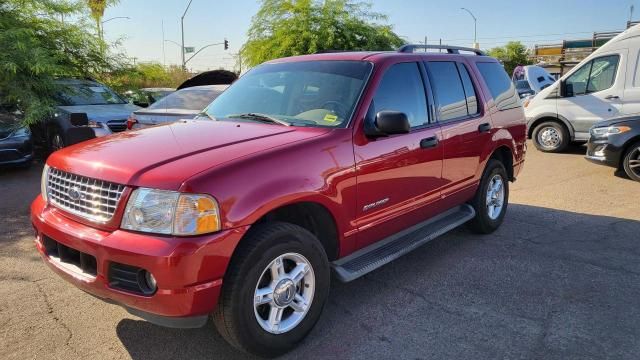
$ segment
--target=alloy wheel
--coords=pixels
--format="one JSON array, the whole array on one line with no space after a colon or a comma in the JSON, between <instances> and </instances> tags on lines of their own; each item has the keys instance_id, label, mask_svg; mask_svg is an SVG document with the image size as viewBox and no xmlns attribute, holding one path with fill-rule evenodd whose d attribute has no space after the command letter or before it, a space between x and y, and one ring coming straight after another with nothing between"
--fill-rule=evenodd
<instances>
[{"instance_id":1,"label":"alloy wheel","mask_svg":"<svg viewBox=\"0 0 640 360\"><path fill-rule=\"evenodd\" d=\"M501 175L497 174L491 178L489 182L486 195L486 203L487 213L488 217L492 220L496 220L501 214L504 203L505 192L504 185L504 181Z\"/></svg>"},{"instance_id":2,"label":"alloy wheel","mask_svg":"<svg viewBox=\"0 0 640 360\"><path fill-rule=\"evenodd\" d=\"M303 256L297 253L287 253L276 258L264 269L255 288L254 301L254 311L256 319L261 327L266 331L272 334L280 334L294 329L306 316L311 306L315 290L315 276L310 262Z\"/></svg>"}]
</instances>

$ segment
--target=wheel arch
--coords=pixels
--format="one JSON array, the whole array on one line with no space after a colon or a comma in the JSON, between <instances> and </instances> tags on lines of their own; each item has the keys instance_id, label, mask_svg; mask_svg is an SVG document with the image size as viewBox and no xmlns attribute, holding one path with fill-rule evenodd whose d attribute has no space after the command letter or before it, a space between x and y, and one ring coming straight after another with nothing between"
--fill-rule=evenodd
<instances>
[{"instance_id":1,"label":"wheel arch","mask_svg":"<svg viewBox=\"0 0 640 360\"><path fill-rule=\"evenodd\" d=\"M492 153L488 159L494 159L500 161L504 165L507 172L509 182L515 180L514 173L514 154L512 150L509 146L503 144L498 146Z\"/></svg>"},{"instance_id":2,"label":"wheel arch","mask_svg":"<svg viewBox=\"0 0 640 360\"><path fill-rule=\"evenodd\" d=\"M570 135L570 139L574 138L575 131L573 127L569 121L565 118L558 114L546 113L540 115L533 120L529 122L529 125L527 131L527 138L530 139L532 138L535 128L540 124L547 121L556 122L562 125L566 128Z\"/></svg>"}]
</instances>

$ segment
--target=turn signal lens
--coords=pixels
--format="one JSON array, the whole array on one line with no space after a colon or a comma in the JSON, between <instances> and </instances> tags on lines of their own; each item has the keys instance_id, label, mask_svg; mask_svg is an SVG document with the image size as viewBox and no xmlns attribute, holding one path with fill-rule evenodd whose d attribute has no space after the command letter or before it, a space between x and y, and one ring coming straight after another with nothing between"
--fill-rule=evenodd
<instances>
[{"instance_id":1,"label":"turn signal lens","mask_svg":"<svg viewBox=\"0 0 640 360\"><path fill-rule=\"evenodd\" d=\"M196 194L182 194L179 198L176 210L174 228L173 234L178 235L195 235L213 232L220 230L220 223L218 207L214 199L206 195Z\"/></svg>"}]
</instances>

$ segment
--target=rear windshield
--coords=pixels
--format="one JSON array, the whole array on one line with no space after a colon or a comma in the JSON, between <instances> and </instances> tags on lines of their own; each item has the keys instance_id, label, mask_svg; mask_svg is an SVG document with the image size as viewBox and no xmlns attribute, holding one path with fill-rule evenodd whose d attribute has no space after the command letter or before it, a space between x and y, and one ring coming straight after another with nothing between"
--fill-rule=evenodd
<instances>
[{"instance_id":1,"label":"rear windshield","mask_svg":"<svg viewBox=\"0 0 640 360\"><path fill-rule=\"evenodd\" d=\"M208 89L184 89L172 93L162 98L151 105L147 109L175 109L198 110L202 110L216 98L221 92L220 90Z\"/></svg>"},{"instance_id":2,"label":"rear windshield","mask_svg":"<svg viewBox=\"0 0 640 360\"><path fill-rule=\"evenodd\" d=\"M122 98L109 88L101 84L89 82L77 83L61 83L62 88L58 96L58 101L60 105L67 106L92 105L122 104L126 103Z\"/></svg>"},{"instance_id":3,"label":"rear windshield","mask_svg":"<svg viewBox=\"0 0 640 360\"><path fill-rule=\"evenodd\" d=\"M498 62L478 62L477 66L483 78L489 89L498 110L507 110L521 106L514 84L511 82L504 68Z\"/></svg>"},{"instance_id":4,"label":"rear windshield","mask_svg":"<svg viewBox=\"0 0 640 360\"><path fill-rule=\"evenodd\" d=\"M230 119L252 121L250 114L260 114L294 126L329 127L343 127L347 125L372 68L372 64L360 61L305 61L262 65L253 69L238 80L206 109L207 114L219 120Z\"/></svg>"}]
</instances>

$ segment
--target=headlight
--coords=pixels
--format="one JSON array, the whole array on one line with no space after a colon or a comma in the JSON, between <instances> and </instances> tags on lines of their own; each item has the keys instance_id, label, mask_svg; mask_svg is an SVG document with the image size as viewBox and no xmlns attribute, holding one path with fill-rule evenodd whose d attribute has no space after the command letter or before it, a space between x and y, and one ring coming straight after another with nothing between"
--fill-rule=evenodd
<instances>
[{"instance_id":1,"label":"headlight","mask_svg":"<svg viewBox=\"0 0 640 360\"><path fill-rule=\"evenodd\" d=\"M47 201L48 203L48 199L47 186L48 178L49 166L45 164L44 168L43 169L41 180L41 192L42 196L46 203Z\"/></svg>"},{"instance_id":2,"label":"headlight","mask_svg":"<svg viewBox=\"0 0 640 360\"><path fill-rule=\"evenodd\" d=\"M170 234L182 236L189 235L195 235L214 232L220 230L220 222L218 204L212 197L202 194L187 194L171 191L157 190L144 188L134 190L127 204L121 225L122 229L161 234Z\"/></svg>"},{"instance_id":3,"label":"headlight","mask_svg":"<svg viewBox=\"0 0 640 360\"><path fill-rule=\"evenodd\" d=\"M93 120L89 120L87 124L88 127L93 128L102 128L102 124L99 122Z\"/></svg>"},{"instance_id":4,"label":"headlight","mask_svg":"<svg viewBox=\"0 0 640 360\"><path fill-rule=\"evenodd\" d=\"M610 135L620 134L631 130L631 128L627 126L612 126L608 127L600 127L592 128L591 130L591 134L598 137L607 137Z\"/></svg>"}]
</instances>

